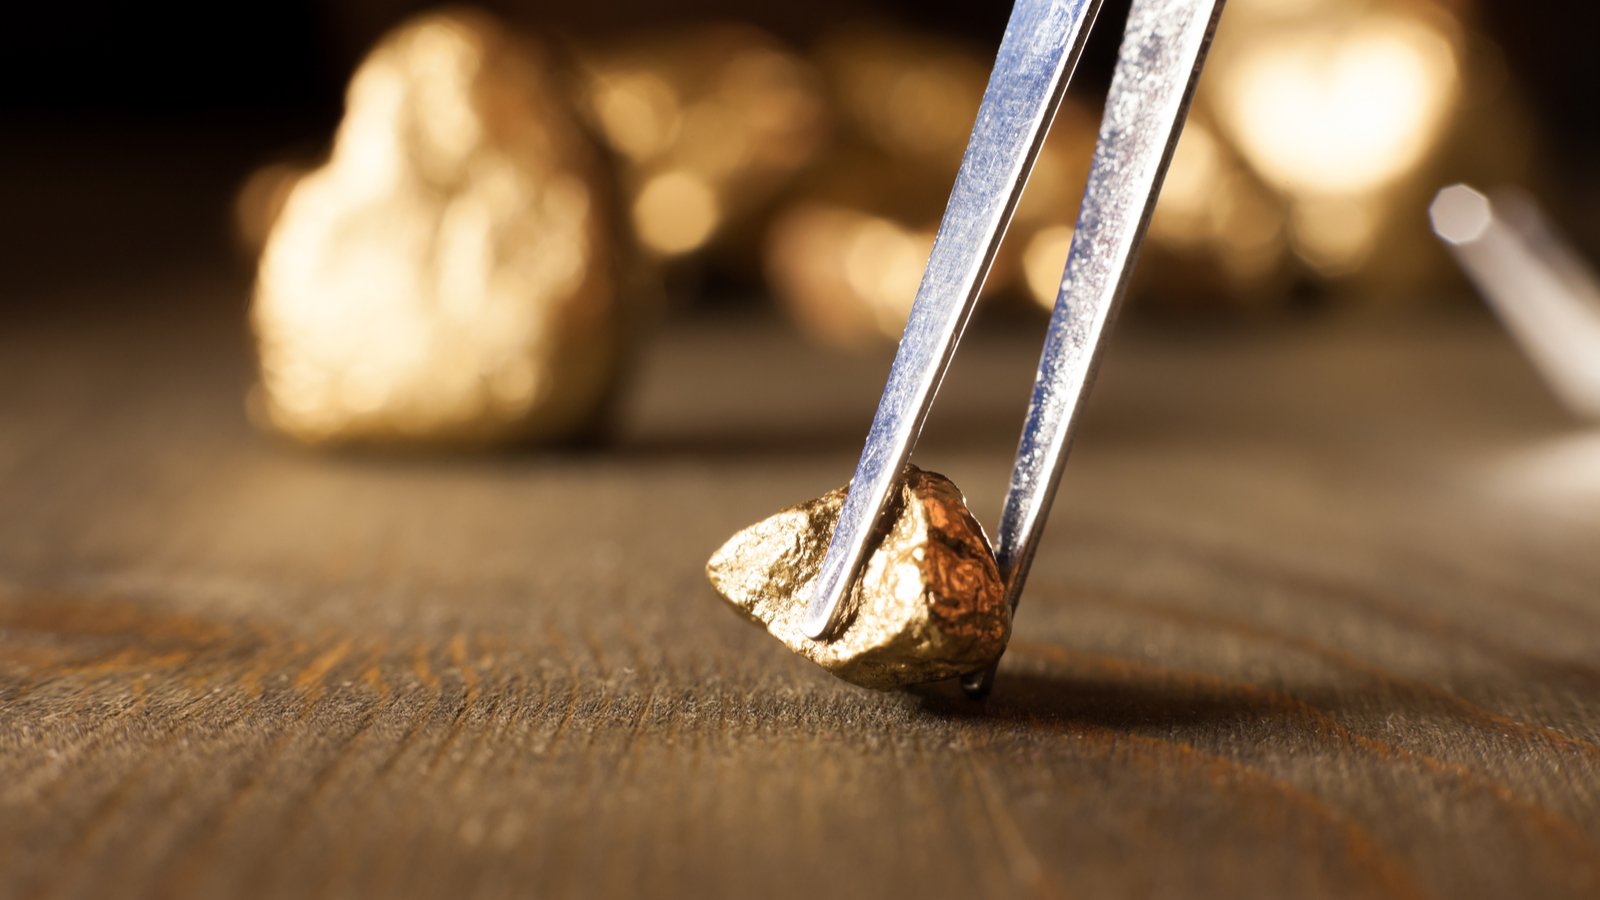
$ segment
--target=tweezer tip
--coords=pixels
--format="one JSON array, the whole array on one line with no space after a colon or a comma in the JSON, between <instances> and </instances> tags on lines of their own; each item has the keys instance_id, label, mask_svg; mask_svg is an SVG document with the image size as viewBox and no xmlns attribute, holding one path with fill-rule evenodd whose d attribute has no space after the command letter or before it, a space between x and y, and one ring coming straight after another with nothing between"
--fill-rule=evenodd
<instances>
[{"instance_id":1,"label":"tweezer tip","mask_svg":"<svg viewBox=\"0 0 1600 900\"><path fill-rule=\"evenodd\" d=\"M1430 207L1430 218L1436 235L1450 244L1459 246L1473 243L1482 238L1493 224L1494 214L1489 197L1464 184L1455 184L1439 191Z\"/></svg>"},{"instance_id":2,"label":"tweezer tip","mask_svg":"<svg viewBox=\"0 0 1600 900\"><path fill-rule=\"evenodd\" d=\"M996 666L991 666L985 669L963 675L960 679L961 689L968 698L975 701L986 699L992 691L994 685L996 670Z\"/></svg>"},{"instance_id":3,"label":"tweezer tip","mask_svg":"<svg viewBox=\"0 0 1600 900\"><path fill-rule=\"evenodd\" d=\"M813 590L805 599L805 611L800 624L805 635L814 640L828 640L833 630L833 608L835 604L818 602L828 597L827 593L816 593L814 583Z\"/></svg>"}]
</instances>

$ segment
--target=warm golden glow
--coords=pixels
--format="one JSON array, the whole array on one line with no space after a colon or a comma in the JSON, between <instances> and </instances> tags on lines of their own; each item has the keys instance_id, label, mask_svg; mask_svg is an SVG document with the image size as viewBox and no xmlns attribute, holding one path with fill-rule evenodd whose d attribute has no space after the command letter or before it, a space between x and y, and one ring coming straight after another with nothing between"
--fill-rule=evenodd
<instances>
[{"instance_id":1,"label":"warm golden glow","mask_svg":"<svg viewBox=\"0 0 1600 900\"><path fill-rule=\"evenodd\" d=\"M564 436L588 425L614 379L623 327L613 275L615 228L606 218L605 177L560 84L535 52L485 17L455 13L422 18L387 36L356 71L329 163L299 180L289 195L262 252L253 312L261 359L261 408L269 424L305 442L352 441L471 442Z\"/></svg>"},{"instance_id":2,"label":"warm golden glow","mask_svg":"<svg viewBox=\"0 0 1600 900\"><path fill-rule=\"evenodd\" d=\"M1057 299L1063 279L1065 264L1074 232L1074 228L1067 226L1054 226L1039 231L1030 238L1023 252L1023 265L1025 282L1031 297L1038 305L1047 310L1053 309Z\"/></svg>"},{"instance_id":3,"label":"warm golden glow","mask_svg":"<svg viewBox=\"0 0 1600 900\"><path fill-rule=\"evenodd\" d=\"M1217 76L1224 96L1217 111L1245 155L1265 178L1284 190L1348 195L1380 189L1416 166L1432 146L1455 94L1455 61L1451 47L1442 36L1419 22L1397 16L1374 14L1338 28L1320 22L1244 49L1235 45L1235 59Z\"/></svg>"},{"instance_id":4,"label":"warm golden glow","mask_svg":"<svg viewBox=\"0 0 1600 900\"><path fill-rule=\"evenodd\" d=\"M253 254L259 254L295 185L305 172L305 167L280 162L263 166L248 175L236 194L233 208L235 233L245 248Z\"/></svg>"},{"instance_id":5,"label":"warm golden glow","mask_svg":"<svg viewBox=\"0 0 1600 900\"><path fill-rule=\"evenodd\" d=\"M710 185L695 175L679 171L658 176L647 181L638 193L633 206L633 221L641 243L647 248L665 256L676 255L700 248L714 231L719 221L718 201Z\"/></svg>"},{"instance_id":6,"label":"warm golden glow","mask_svg":"<svg viewBox=\"0 0 1600 900\"><path fill-rule=\"evenodd\" d=\"M1470 471L1463 483L1491 493L1497 501L1531 508L1569 518L1600 521L1600 430L1571 432L1530 445L1523 445L1485 462L1480 471Z\"/></svg>"},{"instance_id":7,"label":"warm golden glow","mask_svg":"<svg viewBox=\"0 0 1600 900\"><path fill-rule=\"evenodd\" d=\"M1087 178L1098 133L1100 113L1068 97L1062 103L1039 155L1015 214L1012 228L1028 232L1034 229L1074 225ZM958 156L951 164L950 174L959 160Z\"/></svg>"},{"instance_id":8,"label":"warm golden glow","mask_svg":"<svg viewBox=\"0 0 1600 900\"><path fill-rule=\"evenodd\" d=\"M859 28L838 32L824 41L818 54L841 112L851 125L893 158L954 169L962 154L989 75L986 62L963 45L906 32Z\"/></svg>"},{"instance_id":9,"label":"warm golden glow","mask_svg":"<svg viewBox=\"0 0 1600 900\"><path fill-rule=\"evenodd\" d=\"M1217 134L1206 116L1197 112L1190 120L1176 151L1148 232L1156 263L1140 268L1141 285L1168 306L1183 306L1203 302L1220 302L1236 308L1261 302L1279 289L1287 251L1286 218L1282 200L1253 177L1234 149Z\"/></svg>"},{"instance_id":10,"label":"warm golden glow","mask_svg":"<svg viewBox=\"0 0 1600 900\"><path fill-rule=\"evenodd\" d=\"M1441 12L1354 0L1236 0L1230 6L1197 103L1255 178L1278 195L1287 217L1288 246L1303 266L1323 278L1351 275L1371 266L1397 209L1397 194L1431 157L1457 108L1460 66L1452 22Z\"/></svg>"},{"instance_id":11,"label":"warm golden glow","mask_svg":"<svg viewBox=\"0 0 1600 900\"><path fill-rule=\"evenodd\" d=\"M597 48L590 56L588 98L605 139L625 161L624 185L631 195L633 216L643 248L659 256L676 256L703 248L731 223L751 215L818 156L826 130L826 111L810 68L766 33L748 27L714 26L653 33L635 41Z\"/></svg>"},{"instance_id":12,"label":"warm golden glow","mask_svg":"<svg viewBox=\"0 0 1600 900\"><path fill-rule=\"evenodd\" d=\"M1341 274L1352 269L1370 256L1375 249L1380 225L1376 201L1366 198L1325 197L1304 199L1295 204L1292 211L1293 245L1298 255L1317 270L1325 274Z\"/></svg>"},{"instance_id":13,"label":"warm golden glow","mask_svg":"<svg viewBox=\"0 0 1600 900\"><path fill-rule=\"evenodd\" d=\"M1184 131L1174 154L1150 228L1150 235L1153 240L1185 249L1204 248L1215 235L1216 223L1225 216L1219 213L1231 203L1237 174L1216 137L1203 121L1191 121Z\"/></svg>"},{"instance_id":14,"label":"warm golden glow","mask_svg":"<svg viewBox=\"0 0 1600 900\"><path fill-rule=\"evenodd\" d=\"M932 246L933 232L915 229L850 208L807 204L787 212L774 226L767 241L768 278L777 294L811 334L840 345L868 345L900 337Z\"/></svg>"},{"instance_id":15,"label":"warm golden glow","mask_svg":"<svg viewBox=\"0 0 1600 900\"><path fill-rule=\"evenodd\" d=\"M847 238L843 261L847 285L855 295L861 297L872 311L879 332L895 336L903 329L932 246L932 235L911 230L884 219L870 218L861 221Z\"/></svg>"},{"instance_id":16,"label":"warm golden glow","mask_svg":"<svg viewBox=\"0 0 1600 900\"><path fill-rule=\"evenodd\" d=\"M646 161L664 154L678 137L682 122L680 98L665 80L650 72L620 72L596 78L592 90L594 108L605 135L613 147L634 161Z\"/></svg>"}]
</instances>

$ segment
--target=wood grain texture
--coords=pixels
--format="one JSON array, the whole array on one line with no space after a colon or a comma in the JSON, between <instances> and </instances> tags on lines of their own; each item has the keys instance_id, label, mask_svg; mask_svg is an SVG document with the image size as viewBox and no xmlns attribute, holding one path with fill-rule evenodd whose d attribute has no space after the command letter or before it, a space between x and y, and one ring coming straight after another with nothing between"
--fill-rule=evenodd
<instances>
[{"instance_id":1,"label":"wood grain texture","mask_svg":"<svg viewBox=\"0 0 1600 900\"><path fill-rule=\"evenodd\" d=\"M1236 336L1136 334L1120 337L1076 451L993 699L975 706L948 688L875 695L834 681L724 610L702 579L706 555L736 528L844 480L865 429L885 364L811 352L767 325L697 325L656 339L611 443L598 451L440 460L313 456L252 433L241 417L247 354L226 305L183 317L124 316L100 327L42 316L0 333L0 897L994 897L1597 897L1600 884L1600 444L1564 420L1505 341L1482 321L1306 328ZM984 522L995 522L1038 336L980 333L961 354L917 460L962 484ZM165 283L150 292L217 290Z\"/></svg>"}]
</instances>

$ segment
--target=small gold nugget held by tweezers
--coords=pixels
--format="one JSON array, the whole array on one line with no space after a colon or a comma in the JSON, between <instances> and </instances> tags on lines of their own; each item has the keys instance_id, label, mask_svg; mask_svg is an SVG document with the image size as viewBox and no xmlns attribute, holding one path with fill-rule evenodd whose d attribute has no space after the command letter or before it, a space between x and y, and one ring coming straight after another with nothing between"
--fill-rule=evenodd
<instances>
[{"instance_id":1,"label":"small gold nugget held by tweezers","mask_svg":"<svg viewBox=\"0 0 1600 900\"><path fill-rule=\"evenodd\" d=\"M903 520L883 529L898 496L918 497L926 474L908 466L913 449L1099 7L1099 0L1016 0L988 87L883 394L848 491L828 495L826 528L795 529L793 562L764 568L725 550L713 562L713 583L793 648L849 680L878 687L960 673L965 691L976 697L988 693L1005 638L968 658L938 641L893 643L895 665L918 678L898 680L873 667L852 665L872 653L856 636L904 630L892 617L917 607L893 598L894 582L875 577L879 560L894 561L904 548L894 542ZM1182 126L1223 0L1133 0L1058 298L1051 320L1007 495L993 560L1007 613L1014 611L1055 492L1078 417ZM804 559L804 579L783 574Z\"/></svg>"},{"instance_id":2,"label":"small gold nugget held by tweezers","mask_svg":"<svg viewBox=\"0 0 1600 900\"><path fill-rule=\"evenodd\" d=\"M1011 613L989 541L954 484L941 475L910 467L895 504L893 524L868 560L848 599L842 627L833 641L809 638L803 627L804 598L818 573L846 497L846 487L780 512L735 534L710 560L706 571L714 587L735 607L795 651L843 679L869 688L886 689L953 678L997 662L1009 638Z\"/></svg>"}]
</instances>

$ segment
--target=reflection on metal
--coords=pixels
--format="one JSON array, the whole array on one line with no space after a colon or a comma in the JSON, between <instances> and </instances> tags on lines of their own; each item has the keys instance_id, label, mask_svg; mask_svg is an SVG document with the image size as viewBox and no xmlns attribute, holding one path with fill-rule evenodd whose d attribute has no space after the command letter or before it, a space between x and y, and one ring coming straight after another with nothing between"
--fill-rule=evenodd
<instances>
[{"instance_id":1,"label":"reflection on metal","mask_svg":"<svg viewBox=\"0 0 1600 900\"><path fill-rule=\"evenodd\" d=\"M1473 474L1472 487L1491 491L1497 501L1530 507L1555 516L1600 523L1600 430L1593 427L1522 444L1498 456Z\"/></svg>"},{"instance_id":2,"label":"reflection on metal","mask_svg":"<svg viewBox=\"0 0 1600 900\"><path fill-rule=\"evenodd\" d=\"M1491 198L1463 184L1440 190L1430 210L1434 229L1566 405L1580 416L1600 421L1600 279L1550 224L1531 197L1518 191L1501 191Z\"/></svg>"},{"instance_id":3,"label":"reflection on metal","mask_svg":"<svg viewBox=\"0 0 1600 900\"><path fill-rule=\"evenodd\" d=\"M556 70L537 52L485 16L451 12L417 19L387 36L355 72L330 160L294 183L280 205L262 253L252 312L262 370L257 412L276 430L308 443L475 443L562 439L591 427L617 376L627 324L616 280L620 232L610 213L609 178ZM263 182L258 205L271 218L272 184Z\"/></svg>"}]
</instances>

